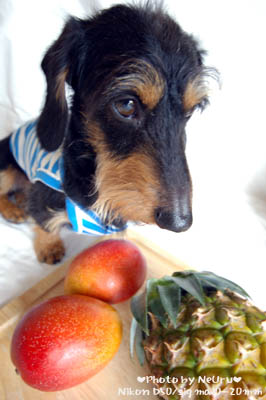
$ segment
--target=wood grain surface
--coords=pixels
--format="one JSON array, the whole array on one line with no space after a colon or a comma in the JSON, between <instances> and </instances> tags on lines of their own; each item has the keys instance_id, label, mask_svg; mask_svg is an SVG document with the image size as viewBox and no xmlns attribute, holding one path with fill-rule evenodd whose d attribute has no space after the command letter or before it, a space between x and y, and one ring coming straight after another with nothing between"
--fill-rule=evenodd
<instances>
[{"instance_id":1,"label":"wood grain surface","mask_svg":"<svg viewBox=\"0 0 266 400\"><path fill-rule=\"evenodd\" d=\"M129 353L129 336L131 320L130 302L128 301L115 306L121 317L123 324L123 339L118 352L109 364L99 373L83 384L67 390L58 392L41 392L26 385L16 373L10 358L10 344L13 332L17 322L28 309L46 299L63 294L63 283L65 274L69 265L70 261L58 268L51 274L21 296L15 299L3 307L0 311L0 400L114 400L118 399L151 400L159 399L153 392L153 385L145 382L141 383L137 378L150 374L146 366L140 366L136 358L132 360ZM148 267L148 277L160 277L189 267L183 263L170 256L160 249L154 247L154 245L134 232L130 231L125 238L135 242L146 258Z\"/></svg>"}]
</instances>

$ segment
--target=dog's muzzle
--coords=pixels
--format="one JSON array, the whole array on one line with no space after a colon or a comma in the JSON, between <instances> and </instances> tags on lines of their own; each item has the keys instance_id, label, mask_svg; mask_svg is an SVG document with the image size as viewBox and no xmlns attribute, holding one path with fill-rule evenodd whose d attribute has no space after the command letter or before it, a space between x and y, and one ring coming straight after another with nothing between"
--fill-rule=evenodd
<instances>
[{"instance_id":1,"label":"dog's muzzle","mask_svg":"<svg viewBox=\"0 0 266 400\"><path fill-rule=\"evenodd\" d=\"M155 220L157 224L160 228L165 229L176 232L182 232L188 230L192 224L192 219L193 221L191 209L188 207L182 207L182 210L178 207L171 210L167 208L159 207L155 211Z\"/></svg>"}]
</instances>

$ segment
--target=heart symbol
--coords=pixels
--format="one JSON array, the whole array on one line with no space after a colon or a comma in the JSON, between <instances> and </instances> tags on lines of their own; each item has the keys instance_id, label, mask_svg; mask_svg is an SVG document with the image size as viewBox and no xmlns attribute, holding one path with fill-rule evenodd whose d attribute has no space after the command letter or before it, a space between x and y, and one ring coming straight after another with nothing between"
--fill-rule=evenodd
<instances>
[{"instance_id":1,"label":"heart symbol","mask_svg":"<svg viewBox=\"0 0 266 400\"><path fill-rule=\"evenodd\" d=\"M243 379L240 377L235 377L233 378L234 382L238 382L237 383L241 381Z\"/></svg>"},{"instance_id":2,"label":"heart symbol","mask_svg":"<svg viewBox=\"0 0 266 400\"><path fill-rule=\"evenodd\" d=\"M137 381L141 383L143 383L145 381L146 377L139 377L141 376L137 377Z\"/></svg>"}]
</instances>

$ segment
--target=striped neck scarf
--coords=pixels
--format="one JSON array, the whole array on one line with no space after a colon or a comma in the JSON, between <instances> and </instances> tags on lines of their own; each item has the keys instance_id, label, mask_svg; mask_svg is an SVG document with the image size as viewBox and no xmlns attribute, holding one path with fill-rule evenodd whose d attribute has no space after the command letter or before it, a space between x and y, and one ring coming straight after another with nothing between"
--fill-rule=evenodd
<instances>
[{"instance_id":1,"label":"striped neck scarf","mask_svg":"<svg viewBox=\"0 0 266 400\"><path fill-rule=\"evenodd\" d=\"M25 173L32 183L39 181L57 191L64 193L62 184L63 172L62 147L53 152L48 152L42 148L38 139L36 130L37 120L33 120L25 124L14 132L11 136L10 141L10 149L17 163ZM84 209L70 198L66 196L66 209L68 217L74 231L80 233L92 235L104 235L113 233L124 230L126 226L119 228L113 225L104 225L98 215L93 211L89 209Z\"/></svg>"}]
</instances>

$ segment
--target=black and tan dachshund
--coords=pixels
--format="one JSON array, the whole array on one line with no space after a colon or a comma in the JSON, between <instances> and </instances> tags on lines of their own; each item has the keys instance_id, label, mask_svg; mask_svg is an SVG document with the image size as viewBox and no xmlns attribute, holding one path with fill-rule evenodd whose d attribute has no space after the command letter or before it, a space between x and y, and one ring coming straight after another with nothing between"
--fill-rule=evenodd
<instances>
[{"instance_id":1,"label":"black and tan dachshund","mask_svg":"<svg viewBox=\"0 0 266 400\"><path fill-rule=\"evenodd\" d=\"M60 261L64 254L64 247L59 235L60 226L68 224L75 230L71 208L75 204L84 212L91 211L101 226L99 233L122 229L129 220L137 223L156 224L162 228L176 232L186 231L192 225L192 185L185 154L186 140L186 123L196 108L203 109L208 102L208 92L205 82L210 70L203 65L204 52L193 37L184 32L178 24L166 13L161 5L148 3L144 5L117 5L97 13L93 17L83 20L71 17L66 23L60 36L46 52L41 65L47 80L47 92L44 106L38 119L21 129L24 138L10 136L0 142L0 213L9 221L20 222L28 218L34 223L35 235L34 245L39 261L52 264ZM48 156L56 157L57 169L54 176L57 187L47 184L41 178L45 162L39 163ZM66 97L66 85L72 89L70 102ZM19 149L24 139L30 148ZM48 163L48 169L53 172L54 162ZM62 183L56 182L59 175ZM38 156L36 148L43 154ZM29 172L29 166L36 170Z\"/></svg>"}]
</instances>

